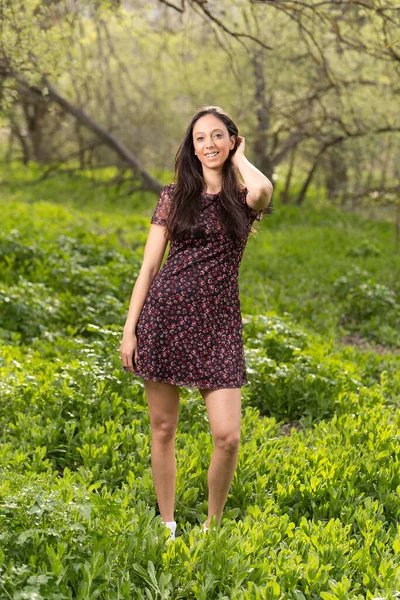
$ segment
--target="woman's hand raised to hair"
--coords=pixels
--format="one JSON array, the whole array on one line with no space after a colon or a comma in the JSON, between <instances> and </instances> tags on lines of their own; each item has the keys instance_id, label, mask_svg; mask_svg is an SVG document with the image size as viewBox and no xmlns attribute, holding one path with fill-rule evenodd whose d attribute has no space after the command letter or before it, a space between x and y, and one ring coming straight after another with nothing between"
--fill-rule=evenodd
<instances>
[{"instance_id":1,"label":"woman's hand raised to hair","mask_svg":"<svg viewBox=\"0 0 400 600\"><path fill-rule=\"evenodd\" d=\"M245 138L242 136L237 136L237 147L235 152L231 157L231 161L233 165L237 167L238 165L238 160L239 162L242 157L244 157L245 145Z\"/></svg>"}]
</instances>

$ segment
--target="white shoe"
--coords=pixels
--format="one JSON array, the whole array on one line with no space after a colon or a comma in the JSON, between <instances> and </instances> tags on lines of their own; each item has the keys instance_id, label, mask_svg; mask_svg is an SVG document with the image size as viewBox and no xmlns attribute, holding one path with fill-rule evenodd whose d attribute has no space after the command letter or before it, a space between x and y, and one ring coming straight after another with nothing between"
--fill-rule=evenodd
<instances>
[{"instance_id":1,"label":"white shoe","mask_svg":"<svg viewBox=\"0 0 400 600\"><path fill-rule=\"evenodd\" d=\"M176 521L172 521L170 522L164 522L167 527L170 531L170 536L167 541L175 540L175 536L176 528L177 524Z\"/></svg>"},{"instance_id":2,"label":"white shoe","mask_svg":"<svg viewBox=\"0 0 400 600\"><path fill-rule=\"evenodd\" d=\"M207 525L206 527L206 522L204 522L203 525L203 532L205 532L209 531L209 527Z\"/></svg>"}]
</instances>

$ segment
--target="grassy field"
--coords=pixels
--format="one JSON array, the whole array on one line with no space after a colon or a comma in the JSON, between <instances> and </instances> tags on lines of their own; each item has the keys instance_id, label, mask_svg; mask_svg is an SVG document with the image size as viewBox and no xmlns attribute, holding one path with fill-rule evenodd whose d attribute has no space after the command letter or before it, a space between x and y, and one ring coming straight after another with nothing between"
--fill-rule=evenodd
<instances>
[{"instance_id":1,"label":"grassy field","mask_svg":"<svg viewBox=\"0 0 400 600\"><path fill-rule=\"evenodd\" d=\"M1 170L0 297L0 599L60 600L64 599L329 600L393 599L400 596L400 298L399 255L394 252L394 226L323 205L316 209L309 200L304 207L280 206L277 193L273 214L257 224L258 234L250 236L242 262L239 281L249 384L242 389L243 415L239 461L220 527L204 536L200 523L207 517L207 470L213 446L205 407L198 390L181 388L180 419L177 436L177 540L170 545L158 511L151 477L149 421L142 380L120 370L119 346L131 292L140 267L156 196L148 194L127 197L125 191L95 187L87 179L64 176L32 184L39 171L15 166Z\"/></svg>"}]
</instances>

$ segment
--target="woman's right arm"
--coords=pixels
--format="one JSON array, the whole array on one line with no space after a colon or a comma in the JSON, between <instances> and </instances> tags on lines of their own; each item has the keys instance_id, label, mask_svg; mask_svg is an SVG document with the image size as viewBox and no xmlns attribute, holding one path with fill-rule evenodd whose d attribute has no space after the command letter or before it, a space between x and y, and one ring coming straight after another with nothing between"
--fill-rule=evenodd
<instances>
[{"instance_id":1,"label":"woman's right arm","mask_svg":"<svg viewBox=\"0 0 400 600\"><path fill-rule=\"evenodd\" d=\"M131 370L133 366L132 361L133 353L135 353L135 363L137 359L136 332L136 326L148 292L155 276L158 274L165 252L168 243L165 226L152 223L150 229L144 251L144 255L143 262L132 292L128 313L123 331L123 337L120 348L121 358L124 366Z\"/></svg>"},{"instance_id":2,"label":"woman's right arm","mask_svg":"<svg viewBox=\"0 0 400 600\"><path fill-rule=\"evenodd\" d=\"M131 296L129 308L123 331L124 335L136 334L136 326L145 301L148 292L156 274L142 267L136 280Z\"/></svg>"}]
</instances>

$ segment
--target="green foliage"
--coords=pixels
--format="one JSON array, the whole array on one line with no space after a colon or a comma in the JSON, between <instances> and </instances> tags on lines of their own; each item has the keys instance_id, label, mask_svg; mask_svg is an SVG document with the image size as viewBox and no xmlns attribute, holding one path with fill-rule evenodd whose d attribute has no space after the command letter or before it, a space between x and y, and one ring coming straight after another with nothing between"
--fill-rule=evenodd
<instances>
[{"instance_id":1,"label":"green foliage","mask_svg":"<svg viewBox=\"0 0 400 600\"><path fill-rule=\"evenodd\" d=\"M248 243L241 274L242 281L263 281L263 293L271 299L268 311L257 312L257 296L242 317L249 385L242 388L243 408L239 460L220 526L203 535L201 525L207 511L207 469L214 448L206 408L197 391L181 388L180 417L176 440L177 477L176 498L177 540L167 545L168 534L157 511L150 459L150 423L143 382L122 371L118 350L131 289L139 268L148 225L147 217L128 217L124 214L88 213L48 202L25 203L14 200L2 204L3 230L0 239L0 396L0 598L60 600L64 598L222 600L357 600L395 597L400 589L400 451L399 438L400 356L336 344L334 336L321 335L311 327L329 311L347 315L364 328L375 321L394 328L398 299L389 271L376 276L386 251L382 237L377 245L381 252L365 250L351 258L372 261L367 269L343 269L345 250L327 270L326 282L320 279L320 243L333 245L328 254L333 257L346 219L339 220L325 211L296 215L292 207L277 214L275 232L263 231ZM272 252L262 253L274 236L282 264L293 250L292 268L275 271ZM312 304L316 320L310 319L304 305L323 288L323 305ZM298 308L296 312L276 311L280 302ZM303 273L304 286L299 285L299 263L308 264ZM279 298L278 287L285 288L286 299ZM241 285L242 297L246 298L250 288ZM350 239L345 248L357 248L357 243ZM298 244L305 237L313 243Z\"/></svg>"},{"instance_id":2,"label":"green foliage","mask_svg":"<svg viewBox=\"0 0 400 600\"><path fill-rule=\"evenodd\" d=\"M93 319L101 326L117 322L121 318L122 305L131 290L131 279L134 274L131 252L114 249L104 234L99 236L96 230L76 232L75 238L61 233L53 239L43 239L42 233L33 242L30 233L13 229L8 233L0 234L0 274L5 285L0 287L0 299L4 307L0 319L0 334L7 339L14 339L17 333L22 343L27 343L51 331L56 332L65 327L71 326L82 332Z\"/></svg>"},{"instance_id":3,"label":"green foliage","mask_svg":"<svg viewBox=\"0 0 400 600\"><path fill-rule=\"evenodd\" d=\"M333 289L338 299L342 301L342 307L344 311L340 321L345 324L348 330L354 332L359 332L366 337L372 340L385 342L391 345L400 345L399 327L400 323L400 303L397 298L395 291L369 277L368 272L355 268L334 282Z\"/></svg>"},{"instance_id":4,"label":"green foliage","mask_svg":"<svg viewBox=\"0 0 400 600\"><path fill-rule=\"evenodd\" d=\"M303 418L312 420L331 417L338 408L338 399L342 393L358 390L362 385L356 367L330 355L329 350L299 329L297 329L278 317L261 316L244 318L245 328L244 338L248 346L246 360L251 378L249 393L249 402L253 405L259 407L262 414L273 415L278 419L290 420Z\"/></svg>"},{"instance_id":5,"label":"green foliage","mask_svg":"<svg viewBox=\"0 0 400 600\"><path fill-rule=\"evenodd\" d=\"M334 208L317 210L309 206L304 208L280 206L262 227L263 235L249 241L243 258L240 284L241 294L241 304L243 312L257 314L271 312L288 317L312 330L333 338L347 334L357 333L369 342L386 346L389 351L399 347L398 306L400 302L399 271L399 257L393 250L393 233L390 224L370 221L353 214L347 214ZM375 240L367 252L364 240L367 236ZM372 296L373 316L368 305ZM360 246L365 249L359 253Z\"/></svg>"},{"instance_id":6,"label":"green foliage","mask_svg":"<svg viewBox=\"0 0 400 600\"><path fill-rule=\"evenodd\" d=\"M360 243L356 246L349 248L345 255L349 256L359 257L378 256L381 254L381 249L375 244L368 239L360 240Z\"/></svg>"}]
</instances>

